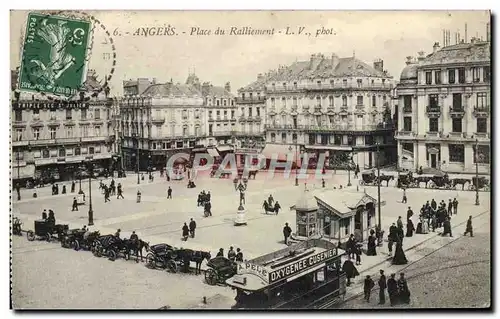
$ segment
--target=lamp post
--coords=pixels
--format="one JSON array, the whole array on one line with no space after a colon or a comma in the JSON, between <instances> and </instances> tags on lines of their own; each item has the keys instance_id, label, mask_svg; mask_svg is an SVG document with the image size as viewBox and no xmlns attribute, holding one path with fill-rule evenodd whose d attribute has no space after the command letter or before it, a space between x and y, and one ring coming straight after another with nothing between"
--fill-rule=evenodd
<instances>
[{"instance_id":1,"label":"lamp post","mask_svg":"<svg viewBox=\"0 0 500 319\"><path fill-rule=\"evenodd\" d=\"M476 139L475 152L475 159L476 177L476 186L475 184L476 192L475 205L478 206L480 205L479 198L479 178L478 169L479 155L478 145L479 147L478 141L479 143L478 139Z\"/></svg>"},{"instance_id":2,"label":"lamp post","mask_svg":"<svg viewBox=\"0 0 500 319\"><path fill-rule=\"evenodd\" d=\"M139 144L139 139L137 134L133 133L132 136L135 138L136 142L136 146L137 148L136 153L136 157L137 175L137 184L140 184L140 172L139 174L140 166L140 161Z\"/></svg>"},{"instance_id":3,"label":"lamp post","mask_svg":"<svg viewBox=\"0 0 500 319\"><path fill-rule=\"evenodd\" d=\"M241 225L245 225L247 224L245 214L245 209L243 205L245 201L245 192L247 188L248 183L248 179L246 178L238 177L233 180L233 182L235 190L239 192L240 196L240 200L236 219L233 223L237 226Z\"/></svg>"},{"instance_id":4,"label":"lamp post","mask_svg":"<svg viewBox=\"0 0 500 319\"><path fill-rule=\"evenodd\" d=\"M79 189L78 194L81 194L82 192L82 187L81 183L82 177L82 171L84 163L84 161L82 161L81 164L83 166L80 166L79 173Z\"/></svg>"},{"instance_id":5,"label":"lamp post","mask_svg":"<svg viewBox=\"0 0 500 319\"><path fill-rule=\"evenodd\" d=\"M378 226L380 230L382 229L381 226L381 200L380 187L381 183L380 176L380 150L379 143L376 144L377 148L377 176L378 174L377 183L377 193L378 213Z\"/></svg>"},{"instance_id":6,"label":"lamp post","mask_svg":"<svg viewBox=\"0 0 500 319\"><path fill-rule=\"evenodd\" d=\"M92 198L92 190L91 183L93 172L93 164L90 160L88 163L89 181L89 202L88 221L88 226L92 226L94 225L93 220Z\"/></svg>"},{"instance_id":7,"label":"lamp post","mask_svg":"<svg viewBox=\"0 0 500 319\"><path fill-rule=\"evenodd\" d=\"M20 177L20 153L21 152L17 151L17 178L18 180L16 184L17 198L17 200L21 200L21 197L19 189Z\"/></svg>"},{"instance_id":8,"label":"lamp post","mask_svg":"<svg viewBox=\"0 0 500 319\"><path fill-rule=\"evenodd\" d=\"M296 156L295 157L296 161L295 174L295 186L299 186L298 181L298 148L297 137L295 140L295 152ZM292 151L292 147L290 145L289 150L290 151Z\"/></svg>"},{"instance_id":9,"label":"lamp post","mask_svg":"<svg viewBox=\"0 0 500 319\"><path fill-rule=\"evenodd\" d=\"M348 172L348 180L347 187L352 186L350 176L350 166L352 159L352 153L349 153L348 158L347 166Z\"/></svg>"}]
</instances>

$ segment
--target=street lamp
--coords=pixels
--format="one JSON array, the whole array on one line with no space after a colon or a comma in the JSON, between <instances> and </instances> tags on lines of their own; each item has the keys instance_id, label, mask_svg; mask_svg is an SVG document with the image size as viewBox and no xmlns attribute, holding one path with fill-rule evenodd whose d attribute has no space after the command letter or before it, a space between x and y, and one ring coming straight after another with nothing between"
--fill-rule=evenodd
<instances>
[{"instance_id":1,"label":"street lamp","mask_svg":"<svg viewBox=\"0 0 500 319\"><path fill-rule=\"evenodd\" d=\"M479 198L479 179L478 170L479 154L478 145L479 147L478 141L479 143L478 139L476 139L475 152L475 158L476 166L475 164L476 172L476 184L475 186L476 190L476 194L475 205L478 206L480 205Z\"/></svg>"},{"instance_id":2,"label":"street lamp","mask_svg":"<svg viewBox=\"0 0 500 319\"><path fill-rule=\"evenodd\" d=\"M381 183L380 176L380 147L379 143L376 144L377 148L377 172L378 176L377 181L377 196L378 208L378 226L381 232L382 229L381 226L381 200L380 187Z\"/></svg>"},{"instance_id":3,"label":"street lamp","mask_svg":"<svg viewBox=\"0 0 500 319\"><path fill-rule=\"evenodd\" d=\"M83 162L82 160L81 165L79 168L79 189L78 194L82 194L83 193L82 190L81 179L82 181L82 170L84 166L83 167L84 163L84 160Z\"/></svg>"},{"instance_id":4,"label":"street lamp","mask_svg":"<svg viewBox=\"0 0 500 319\"><path fill-rule=\"evenodd\" d=\"M92 199L92 190L91 183L93 172L93 163L89 160L88 164L89 180L89 202L88 221L88 226L92 226L94 225L93 218Z\"/></svg>"},{"instance_id":5,"label":"street lamp","mask_svg":"<svg viewBox=\"0 0 500 319\"><path fill-rule=\"evenodd\" d=\"M296 161L295 174L295 186L299 186L298 181L298 149L297 138L295 138L295 157ZM290 145L289 149L290 153L292 151L292 147Z\"/></svg>"},{"instance_id":6,"label":"street lamp","mask_svg":"<svg viewBox=\"0 0 500 319\"><path fill-rule=\"evenodd\" d=\"M140 184L140 172L139 174L140 166L140 161L139 144L139 139L137 134L133 133L132 136L134 138L135 138L137 146L136 157L137 175L137 184Z\"/></svg>"},{"instance_id":7,"label":"street lamp","mask_svg":"<svg viewBox=\"0 0 500 319\"><path fill-rule=\"evenodd\" d=\"M17 176L18 182L16 183L17 193L17 200L21 200L20 192L19 190L20 172L20 153L21 152L17 151Z\"/></svg>"},{"instance_id":8,"label":"street lamp","mask_svg":"<svg viewBox=\"0 0 500 319\"><path fill-rule=\"evenodd\" d=\"M349 153L348 158L347 166L348 172L348 180L347 187L352 186L350 176L350 165L353 158L352 155L352 153Z\"/></svg>"},{"instance_id":9,"label":"street lamp","mask_svg":"<svg viewBox=\"0 0 500 319\"><path fill-rule=\"evenodd\" d=\"M233 223L237 226L242 225L246 225L245 209L243 205L245 201L245 192L247 188L248 183L248 179L246 178L242 178L240 175L239 177L234 179L233 181L234 187L236 191L239 191L240 195L240 200L236 219Z\"/></svg>"}]
</instances>

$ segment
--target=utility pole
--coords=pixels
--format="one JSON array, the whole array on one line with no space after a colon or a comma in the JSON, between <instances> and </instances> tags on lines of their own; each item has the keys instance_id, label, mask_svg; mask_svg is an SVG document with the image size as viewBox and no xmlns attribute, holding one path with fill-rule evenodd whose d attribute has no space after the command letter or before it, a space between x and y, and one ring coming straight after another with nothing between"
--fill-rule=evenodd
<instances>
[{"instance_id":1,"label":"utility pole","mask_svg":"<svg viewBox=\"0 0 500 319\"><path fill-rule=\"evenodd\" d=\"M380 152L379 143L377 143L377 175L378 173L377 186L378 196L377 200L378 204L378 226L381 232L382 229L381 224L381 202L380 187L381 183L380 176Z\"/></svg>"},{"instance_id":2,"label":"utility pole","mask_svg":"<svg viewBox=\"0 0 500 319\"><path fill-rule=\"evenodd\" d=\"M475 205L478 206L480 205L479 198L479 183L478 164L479 160L478 151L478 139L476 139L475 152L475 159L476 177L476 184L475 186L476 190L476 194Z\"/></svg>"},{"instance_id":3,"label":"utility pole","mask_svg":"<svg viewBox=\"0 0 500 319\"><path fill-rule=\"evenodd\" d=\"M296 172L295 181L295 186L299 186L298 181L298 156L299 158L298 151L298 141L296 138L295 143L296 159L296 167L295 174Z\"/></svg>"},{"instance_id":4,"label":"utility pole","mask_svg":"<svg viewBox=\"0 0 500 319\"><path fill-rule=\"evenodd\" d=\"M93 220L92 198L92 189L91 184L93 172L93 166L92 162L89 161L88 165L89 177L89 202L88 221L88 226L92 226L94 225Z\"/></svg>"},{"instance_id":5,"label":"utility pole","mask_svg":"<svg viewBox=\"0 0 500 319\"><path fill-rule=\"evenodd\" d=\"M352 153L349 153L348 158L347 166L348 172L348 181L347 185L348 187L352 185L351 183L350 174L350 164L352 160Z\"/></svg>"}]
</instances>

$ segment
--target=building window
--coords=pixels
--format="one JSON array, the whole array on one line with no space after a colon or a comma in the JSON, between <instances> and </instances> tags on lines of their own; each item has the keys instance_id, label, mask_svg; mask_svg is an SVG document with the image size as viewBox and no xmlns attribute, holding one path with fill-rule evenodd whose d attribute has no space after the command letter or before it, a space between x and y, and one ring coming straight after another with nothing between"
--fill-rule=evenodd
<instances>
[{"instance_id":1,"label":"building window","mask_svg":"<svg viewBox=\"0 0 500 319\"><path fill-rule=\"evenodd\" d=\"M82 136L84 137L88 137L88 126L86 125L84 126L82 126Z\"/></svg>"},{"instance_id":2,"label":"building window","mask_svg":"<svg viewBox=\"0 0 500 319\"><path fill-rule=\"evenodd\" d=\"M317 81L317 85L320 89L321 87L321 81Z\"/></svg>"},{"instance_id":3,"label":"building window","mask_svg":"<svg viewBox=\"0 0 500 319\"><path fill-rule=\"evenodd\" d=\"M23 129L17 128L16 131L16 141L22 141L23 131Z\"/></svg>"},{"instance_id":4,"label":"building window","mask_svg":"<svg viewBox=\"0 0 500 319\"><path fill-rule=\"evenodd\" d=\"M271 105L274 109L275 105L276 107L275 98L271 98Z\"/></svg>"},{"instance_id":5,"label":"building window","mask_svg":"<svg viewBox=\"0 0 500 319\"><path fill-rule=\"evenodd\" d=\"M284 97L281 99L282 103L281 103L283 108L287 107L286 106L286 98Z\"/></svg>"},{"instance_id":6,"label":"building window","mask_svg":"<svg viewBox=\"0 0 500 319\"><path fill-rule=\"evenodd\" d=\"M72 120L72 109L66 109L66 117L65 115L66 120Z\"/></svg>"},{"instance_id":7,"label":"building window","mask_svg":"<svg viewBox=\"0 0 500 319\"><path fill-rule=\"evenodd\" d=\"M281 135L282 143L286 143L287 134L286 133L282 133Z\"/></svg>"},{"instance_id":8,"label":"building window","mask_svg":"<svg viewBox=\"0 0 500 319\"><path fill-rule=\"evenodd\" d=\"M155 150L157 149L157 144L158 143L154 142L152 144L152 149Z\"/></svg>"},{"instance_id":9,"label":"building window","mask_svg":"<svg viewBox=\"0 0 500 319\"><path fill-rule=\"evenodd\" d=\"M292 139L293 143L296 143L297 141L297 134L295 133L293 134L292 135Z\"/></svg>"},{"instance_id":10,"label":"building window","mask_svg":"<svg viewBox=\"0 0 500 319\"><path fill-rule=\"evenodd\" d=\"M39 109L33 109L32 114L33 112L33 118L35 119L39 119Z\"/></svg>"},{"instance_id":11,"label":"building window","mask_svg":"<svg viewBox=\"0 0 500 319\"><path fill-rule=\"evenodd\" d=\"M462 110L462 94L460 93L453 93L452 98L452 109L455 110Z\"/></svg>"},{"instance_id":12,"label":"building window","mask_svg":"<svg viewBox=\"0 0 500 319\"><path fill-rule=\"evenodd\" d=\"M357 79L357 87L360 88L362 87L362 79Z\"/></svg>"},{"instance_id":13,"label":"building window","mask_svg":"<svg viewBox=\"0 0 500 319\"><path fill-rule=\"evenodd\" d=\"M89 154L94 154L94 147L89 147Z\"/></svg>"},{"instance_id":14,"label":"building window","mask_svg":"<svg viewBox=\"0 0 500 319\"><path fill-rule=\"evenodd\" d=\"M231 100L231 106L234 106L234 100Z\"/></svg>"},{"instance_id":15,"label":"building window","mask_svg":"<svg viewBox=\"0 0 500 319\"><path fill-rule=\"evenodd\" d=\"M182 119L184 120L188 119L188 111L186 110L182 110Z\"/></svg>"},{"instance_id":16,"label":"building window","mask_svg":"<svg viewBox=\"0 0 500 319\"><path fill-rule=\"evenodd\" d=\"M56 128L54 127L50 127L50 139L56 139Z\"/></svg>"},{"instance_id":17,"label":"building window","mask_svg":"<svg viewBox=\"0 0 500 319\"><path fill-rule=\"evenodd\" d=\"M42 152L42 157L44 158L48 158L50 157L50 153L48 149L43 149Z\"/></svg>"},{"instance_id":18,"label":"building window","mask_svg":"<svg viewBox=\"0 0 500 319\"><path fill-rule=\"evenodd\" d=\"M438 106L438 95L436 94L433 94L429 95L429 106L433 108L437 108Z\"/></svg>"},{"instance_id":19,"label":"building window","mask_svg":"<svg viewBox=\"0 0 500 319\"><path fill-rule=\"evenodd\" d=\"M405 111L411 111L412 103L412 96L410 95L404 95L403 97L404 107Z\"/></svg>"},{"instance_id":20,"label":"building window","mask_svg":"<svg viewBox=\"0 0 500 319\"><path fill-rule=\"evenodd\" d=\"M276 139L276 137L275 133L271 133L271 142L273 142L274 143Z\"/></svg>"},{"instance_id":21,"label":"building window","mask_svg":"<svg viewBox=\"0 0 500 319\"><path fill-rule=\"evenodd\" d=\"M455 84L455 69L452 69L448 70L448 80L449 84Z\"/></svg>"},{"instance_id":22,"label":"building window","mask_svg":"<svg viewBox=\"0 0 500 319\"><path fill-rule=\"evenodd\" d=\"M81 109L81 120L83 120L87 119L87 110L85 109Z\"/></svg>"},{"instance_id":23,"label":"building window","mask_svg":"<svg viewBox=\"0 0 500 319\"><path fill-rule=\"evenodd\" d=\"M294 89L297 89L298 87L298 86L297 82L294 82L293 85Z\"/></svg>"},{"instance_id":24,"label":"building window","mask_svg":"<svg viewBox=\"0 0 500 319\"><path fill-rule=\"evenodd\" d=\"M176 148L181 149L179 148L183 148L183 141L179 141L177 142L176 143Z\"/></svg>"},{"instance_id":25,"label":"building window","mask_svg":"<svg viewBox=\"0 0 500 319\"><path fill-rule=\"evenodd\" d=\"M372 135L365 135L365 145L374 145L374 136Z\"/></svg>"},{"instance_id":26,"label":"building window","mask_svg":"<svg viewBox=\"0 0 500 319\"><path fill-rule=\"evenodd\" d=\"M68 126L67 128L66 126L66 137L68 138L72 138L73 136L73 128L72 126Z\"/></svg>"},{"instance_id":27,"label":"building window","mask_svg":"<svg viewBox=\"0 0 500 319\"><path fill-rule=\"evenodd\" d=\"M439 129L438 118L430 118L429 121L429 132L438 132Z\"/></svg>"},{"instance_id":28,"label":"building window","mask_svg":"<svg viewBox=\"0 0 500 319\"><path fill-rule=\"evenodd\" d=\"M75 150L74 155L77 156L81 155L81 149L80 147L76 147Z\"/></svg>"},{"instance_id":29,"label":"building window","mask_svg":"<svg viewBox=\"0 0 500 319\"><path fill-rule=\"evenodd\" d=\"M252 110L253 110L251 107L248 109L249 113L248 111L249 117L250 117L254 116L251 114L253 113Z\"/></svg>"},{"instance_id":30,"label":"building window","mask_svg":"<svg viewBox=\"0 0 500 319\"><path fill-rule=\"evenodd\" d=\"M40 132L39 128L33 128L32 131L33 139L35 140L39 140L40 138Z\"/></svg>"},{"instance_id":31,"label":"building window","mask_svg":"<svg viewBox=\"0 0 500 319\"><path fill-rule=\"evenodd\" d=\"M94 119L99 120L101 117L100 109L95 109L94 112Z\"/></svg>"},{"instance_id":32,"label":"building window","mask_svg":"<svg viewBox=\"0 0 500 319\"><path fill-rule=\"evenodd\" d=\"M54 120L58 119L56 117L56 111L52 110L50 110L50 114L49 117L50 115L50 120Z\"/></svg>"},{"instance_id":33,"label":"building window","mask_svg":"<svg viewBox=\"0 0 500 319\"><path fill-rule=\"evenodd\" d=\"M465 83L465 68L459 68L458 71L459 83Z\"/></svg>"},{"instance_id":34,"label":"building window","mask_svg":"<svg viewBox=\"0 0 500 319\"><path fill-rule=\"evenodd\" d=\"M478 150L477 159L476 156L476 145L473 145L473 151L474 159L474 163L476 163L476 159L478 163L490 164L490 146L488 145L478 145Z\"/></svg>"},{"instance_id":35,"label":"building window","mask_svg":"<svg viewBox=\"0 0 500 319\"><path fill-rule=\"evenodd\" d=\"M233 110L231 110L231 119L235 119L235 111Z\"/></svg>"},{"instance_id":36,"label":"building window","mask_svg":"<svg viewBox=\"0 0 500 319\"><path fill-rule=\"evenodd\" d=\"M480 68L478 67L474 67L472 68L473 82L480 82Z\"/></svg>"},{"instance_id":37,"label":"building window","mask_svg":"<svg viewBox=\"0 0 500 319\"><path fill-rule=\"evenodd\" d=\"M65 157L66 155L66 153L65 148L60 148L58 154L59 152L59 157Z\"/></svg>"},{"instance_id":38,"label":"building window","mask_svg":"<svg viewBox=\"0 0 500 319\"><path fill-rule=\"evenodd\" d=\"M275 83L272 83L272 90L275 91Z\"/></svg>"},{"instance_id":39,"label":"building window","mask_svg":"<svg viewBox=\"0 0 500 319\"><path fill-rule=\"evenodd\" d=\"M96 126L94 127L95 135L96 136L101 136L101 130L100 126Z\"/></svg>"},{"instance_id":40,"label":"building window","mask_svg":"<svg viewBox=\"0 0 500 319\"><path fill-rule=\"evenodd\" d=\"M449 162L456 162L463 163L464 161L464 145L462 144L450 144L448 145L449 151Z\"/></svg>"},{"instance_id":41,"label":"building window","mask_svg":"<svg viewBox=\"0 0 500 319\"><path fill-rule=\"evenodd\" d=\"M403 118L403 125L404 123L403 130L406 132L411 132L412 130L412 118L408 116L407 116Z\"/></svg>"},{"instance_id":42,"label":"building window","mask_svg":"<svg viewBox=\"0 0 500 319\"><path fill-rule=\"evenodd\" d=\"M342 106L345 106L343 107L347 106L347 96L343 95L345 96L342 96Z\"/></svg>"},{"instance_id":43,"label":"building window","mask_svg":"<svg viewBox=\"0 0 500 319\"><path fill-rule=\"evenodd\" d=\"M488 105L488 97L486 92L479 92L481 93L476 93L476 104L478 108L486 108Z\"/></svg>"},{"instance_id":44,"label":"building window","mask_svg":"<svg viewBox=\"0 0 500 319\"><path fill-rule=\"evenodd\" d=\"M185 126L183 128L183 136L187 136L188 134L188 128L189 127Z\"/></svg>"},{"instance_id":45,"label":"building window","mask_svg":"<svg viewBox=\"0 0 500 319\"><path fill-rule=\"evenodd\" d=\"M363 96L357 96L357 105L363 105Z\"/></svg>"},{"instance_id":46,"label":"building window","mask_svg":"<svg viewBox=\"0 0 500 319\"><path fill-rule=\"evenodd\" d=\"M22 110L15 110L15 121L22 121Z\"/></svg>"},{"instance_id":47,"label":"building window","mask_svg":"<svg viewBox=\"0 0 500 319\"><path fill-rule=\"evenodd\" d=\"M432 85L432 72L428 71L430 72L427 72L425 73L426 77L426 84L430 85L431 83Z\"/></svg>"},{"instance_id":48,"label":"building window","mask_svg":"<svg viewBox=\"0 0 500 319\"><path fill-rule=\"evenodd\" d=\"M317 96L319 97L316 97L316 105L317 107L321 107L322 105L321 101L321 97Z\"/></svg>"},{"instance_id":49,"label":"building window","mask_svg":"<svg viewBox=\"0 0 500 319\"><path fill-rule=\"evenodd\" d=\"M259 116L260 116L260 107L256 107L256 115Z\"/></svg>"},{"instance_id":50,"label":"building window","mask_svg":"<svg viewBox=\"0 0 500 319\"><path fill-rule=\"evenodd\" d=\"M218 99L216 99L216 106L220 106L220 100Z\"/></svg>"},{"instance_id":51,"label":"building window","mask_svg":"<svg viewBox=\"0 0 500 319\"><path fill-rule=\"evenodd\" d=\"M483 82L488 83L490 82L491 71L491 67L489 66L485 66L483 69Z\"/></svg>"},{"instance_id":52,"label":"building window","mask_svg":"<svg viewBox=\"0 0 500 319\"><path fill-rule=\"evenodd\" d=\"M452 121L452 132L458 133L462 132L462 119L458 118L453 118Z\"/></svg>"},{"instance_id":53,"label":"building window","mask_svg":"<svg viewBox=\"0 0 500 319\"><path fill-rule=\"evenodd\" d=\"M414 151L414 144L412 143L402 143L402 149L409 152L413 153Z\"/></svg>"},{"instance_id":54,"label":"building window","mask_svg":"<svg viewBox=\"0 0 500 319\"><path fill-rule=\"evenodd\" d=\"M333 107L334 105L334 100L333 96L329 96L329 107Z\"/></svg>"},{"instance_id":55,"label":"building window","mask_svg":"<svg viewBox=\"0 0 500 319\"><path fill-rule=\"evenodd\" d=\"M343 79L343 87L347 87L347 79Z\"/></svg>"},{"instance_id":56,"label":"building window","mask_svg":"<svg viewBox=\"0 0 500 319\"><path fill-rule=\"evenodd\" d=\"M384 79L382 79L382 85L385 86L385 84L386 80Z\"/></svg>"},{"instance_id":57,"label":"building window","mask_svg":"<svg viewBox=\"0 0 500 319\"><path fill-rule=\"evenodd\" d=\"M487 118L477 118L476 121L476 132L479 133L487 133Z\"/></svg>"},{"instance_id":58,"label":"building window","mask_svg":"<svg viewBox=\"0 0 500 319\"><path fill-rule=\"evenodd\" d=\"M372 97L372 107L376 107L376 97L374 94Z\"/></svg>"},{"instance_id":59,"label":"building window","mask_svg":"<svg viewBox=\"0 0 500 319\"><path fill-rule=\"evenodd\" d=\"M245 93L242 93L241 96L242 100L245 100Z\"/></svg>"},{"instance_id":60,"label":"building window","mask_svg":"<svg viewBox=\"0 0 500 319\"><path fill-rule=\"evenodd\" d=\"M227 101L225 98L223 101L223 106L227 106Z\"/></svg>"},{"instance_id":61,"label":"building window","mask_svg":"<svg viewBox=\"0 0 500 319\"><path fill-rule=\"evenodd\" d=\"M443 83L441 81L441 71L437 70L435 72L434 70L435 78L435 84L439 84Z\"/></svg>"}]
</instances>

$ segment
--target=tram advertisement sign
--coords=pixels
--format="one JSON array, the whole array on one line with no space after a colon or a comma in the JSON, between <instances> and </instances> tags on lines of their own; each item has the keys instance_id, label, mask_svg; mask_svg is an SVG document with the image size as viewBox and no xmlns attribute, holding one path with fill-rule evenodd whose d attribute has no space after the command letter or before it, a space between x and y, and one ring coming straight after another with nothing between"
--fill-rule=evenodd
<instances>
[{"instance_id":1,"label":"tram advertisement sign","mask_svg":"<svg viewBox=\"0 0 500 319\"><path fill-rule=\"evenodd\" d=\"M271 284L289 277L313 267L337 255L337 249L333 248L311 256L297 261L277 270L273 271L269 273L269 283Z\"/></svg>"},{"instance_id":2,"label":"tram advertisement sign","mask_svg":"<svg viewBox=\"0 0 500 319\"><path fill-rule=\"evenodd\" d=\"M265 267L247 262L242 262L238 264L238 267L237 274L243 275L244 274L252 274L260 278L266 282L267 283L269 283L268 271Z\"/></svg>"}]
</instances>

